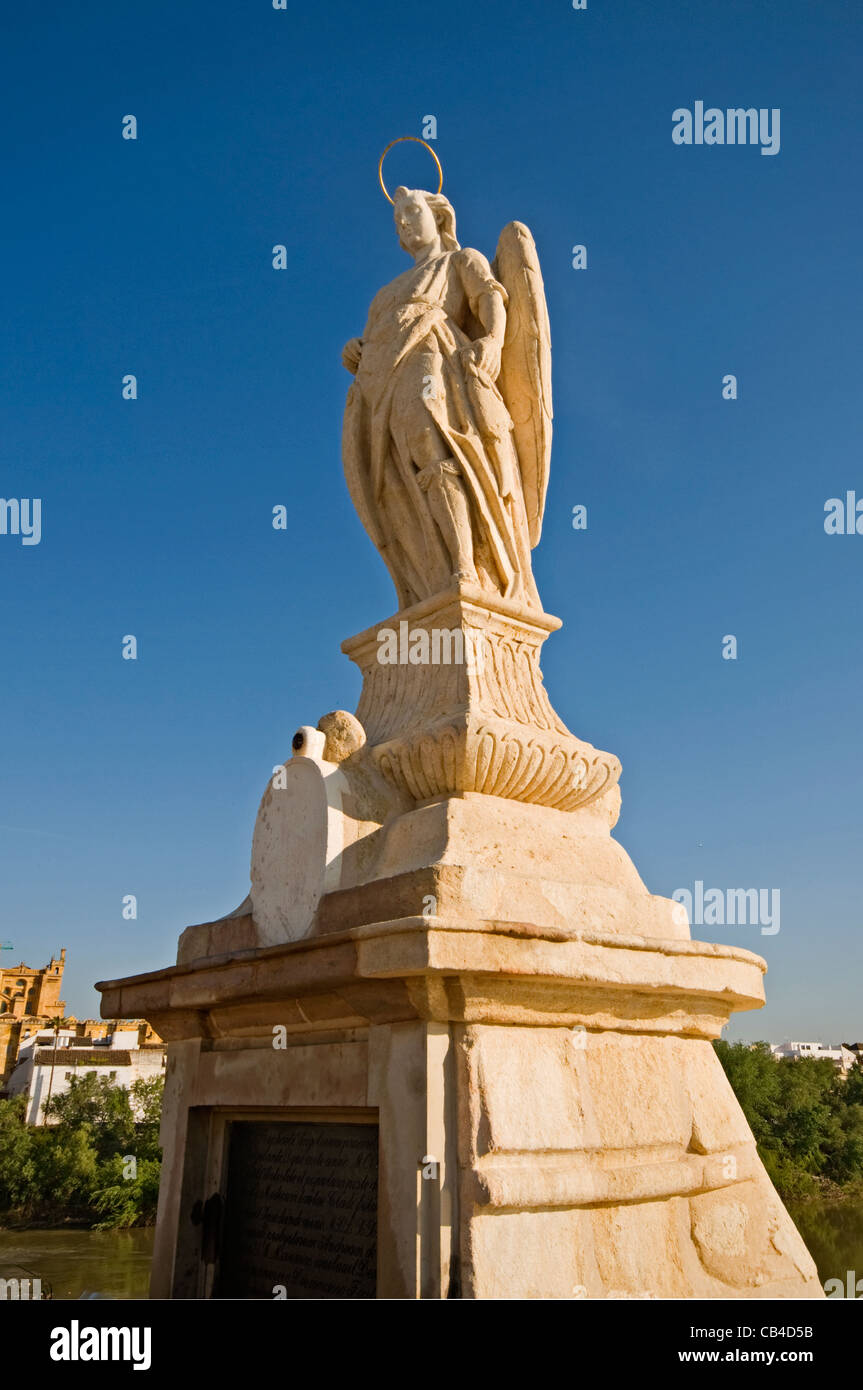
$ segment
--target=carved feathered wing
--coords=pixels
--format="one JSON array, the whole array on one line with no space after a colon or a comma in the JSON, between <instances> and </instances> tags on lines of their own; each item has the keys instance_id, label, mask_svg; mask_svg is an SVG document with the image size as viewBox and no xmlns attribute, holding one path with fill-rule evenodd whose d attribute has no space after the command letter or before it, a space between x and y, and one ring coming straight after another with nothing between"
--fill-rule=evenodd
<instances>
[{"instance_id":1,"label":"carved feathered wing","mask_svg":"<svg viewBox=\"0 0 863 1390\"><path fill-rule=\"evenodd\" d=\"M526 225L512 221L501 231L493 271L507 291L509 298L505 336L498 386L514 424L514 439L521 473L531 547L536 546L540 537L549 471L552 431L551 353L550 329L542 276L534 240Z\"/></svg>"}]
</instances>

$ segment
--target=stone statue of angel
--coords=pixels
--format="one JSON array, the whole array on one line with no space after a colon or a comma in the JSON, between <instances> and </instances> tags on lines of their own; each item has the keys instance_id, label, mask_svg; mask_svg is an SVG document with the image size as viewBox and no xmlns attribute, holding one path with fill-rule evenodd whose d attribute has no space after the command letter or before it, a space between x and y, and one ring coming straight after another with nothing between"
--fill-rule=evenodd
<instances>
[{"instance_id":1,"label":"stone statue of angel","mask_svg":"<svg viewBox=\"0 0 863 1390\"><path fill-rule=\"evenodd\" d=\"M475 587L542 611L530 564L530 551L539 539L547 484L552 430L550 333L542 279L534 241L526 225L512 221L501 233L492 267L481 252L458 245L454 209L443 194L400 186L392 199L398 242L415 264L376 293L362 338L350 339L343 351L344 366L356 376L348 394L343 431L343 460L350 494L365 527L386 562L396 587L400 609L443 592Z\"/></svg>"}]
</instances>

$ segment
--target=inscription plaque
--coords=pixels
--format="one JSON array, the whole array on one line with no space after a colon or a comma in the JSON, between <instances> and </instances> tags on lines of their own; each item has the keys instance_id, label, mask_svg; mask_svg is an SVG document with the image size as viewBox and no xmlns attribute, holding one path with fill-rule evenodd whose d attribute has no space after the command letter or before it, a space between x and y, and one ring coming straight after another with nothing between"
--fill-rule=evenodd
<instances>
[{"instance_id":1,"label":"inscription plaque","mask_svg":"<svg viewBox=\"0 0 863 1390\"><path fill-rule=\"evenodd\" d=\"M242 1120L231 1123L223 1227L217 1298L272 1299L284 1288L286 1298L376 1298L378 1125L364 1123Z\"/></svg>"}]
</instances>

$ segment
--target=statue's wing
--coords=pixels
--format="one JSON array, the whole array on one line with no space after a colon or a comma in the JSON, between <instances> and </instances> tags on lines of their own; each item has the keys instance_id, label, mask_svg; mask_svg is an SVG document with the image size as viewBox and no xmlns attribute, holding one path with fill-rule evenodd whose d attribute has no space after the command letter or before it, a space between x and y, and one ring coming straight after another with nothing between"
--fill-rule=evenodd
<instances>
[{"instance_id":1,"label":"statue's wing","mask_svg":"<svg viewBox=\"0 0 863 1390\"><path fill-rule=\"evenodd\" d=\"M511 222L501 231L494 264L494 272L509 294L506 328L498 386L513 422L515 445L519 462L528 521L530 545L534 548L540 537L549 470L552 430L551 359L550 329L542 276L535 244L530 230L523 223Z\"/></svg>"}]
</instances>

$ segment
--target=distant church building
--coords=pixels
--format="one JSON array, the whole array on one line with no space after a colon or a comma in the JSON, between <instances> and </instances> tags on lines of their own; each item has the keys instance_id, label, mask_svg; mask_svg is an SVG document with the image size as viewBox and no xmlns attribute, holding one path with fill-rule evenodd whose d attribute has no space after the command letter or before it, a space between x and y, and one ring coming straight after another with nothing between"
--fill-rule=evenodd
<instances>
[{"instance_id":1,"label":"distant church building","mask_svg":"<svg viewBox=\"0 0 863 1390\"><path fill-rule=\"evenodd\" d=\"M64 1014L65 1004L60 997L66 952L63 947L59 959L52 958L47 966L41 969L33 969L22 963L14 968L0 969L0 1017L9 1015L17 1019L26 1017L42 1019Z\"/></svg>"},{"instance_id":2,"label":"distant church building","mask_svg":"<svg viewBox=\"0 0 863 1390\"><path fill-rule=\"evenodd\" d=\"M65 1014L65 1002L60 997L66 953L63 947L59 959L52 957L48 965L40 969L33 969L22 963L15 968L0 968L0 1088L4 1088L9 1075L16 1064L23 1023L42 1023Z\"/></svg>"},{"instance_id":3,"label":"distant church building","mask_svg":"<svg viewBox=\"0 0 863 1390\"><path fill-rule=\"evenodd\" d=\"M43 1036L47 1024L62 1018L61 1036L57 1038L58 1046L106 1043L121 1026L124 1040L131 1039L133 1047L152 1049L162 1041L145 1020L128 1020L120 1024L98 1020L79 1020L65 1016L65 1001L60 998L67 951L63 947L58 958L52 958L42 969L33 969L22 963L15 968L0 968L0 1094L9 1095L9 1082L18 1062L22 1047L27 1053L28 1043L34 1043L36 1033L42 1046L52 1040L50 1034Z\"/></svg>"}]
</instances>

